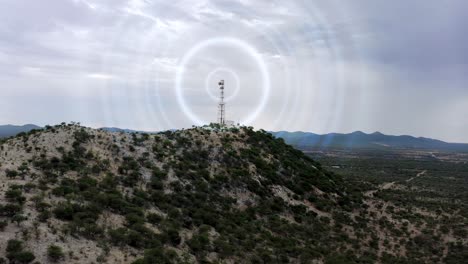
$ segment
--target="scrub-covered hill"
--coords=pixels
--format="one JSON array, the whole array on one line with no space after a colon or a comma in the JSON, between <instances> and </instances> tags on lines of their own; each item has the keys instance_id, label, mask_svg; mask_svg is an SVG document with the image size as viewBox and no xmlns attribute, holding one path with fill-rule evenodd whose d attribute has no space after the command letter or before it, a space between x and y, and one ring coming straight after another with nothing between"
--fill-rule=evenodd
<instances>
[{"instance_id":1,"label":"scrub-covered hill","mask_svg":"<svg viewBox=\"0 0 468 264\"><path fill-rule=\"evenodd\" d=\"M377 202L372 202L356 188L347 184L342 178L321 168L319 164L268 133L247 128L219 129L214 126L154 134L116 133L88 128L73 124L62 124L8 139L1 145L0 166L0 256L12 263L48 262L79 263L322 263L368 263L407 260L407 249L419 233L410 233L418 228L404 219L382 220ZM428 260L424 250L434 249L431 239L423 241L421 256L409 256L413 259Z\"/></svg>"}]
</instances>

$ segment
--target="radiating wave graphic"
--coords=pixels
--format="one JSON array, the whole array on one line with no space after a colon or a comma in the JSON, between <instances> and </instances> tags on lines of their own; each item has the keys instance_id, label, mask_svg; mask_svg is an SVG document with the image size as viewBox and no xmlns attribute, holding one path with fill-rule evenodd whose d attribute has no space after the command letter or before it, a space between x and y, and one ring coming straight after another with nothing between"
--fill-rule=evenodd
<instances>
[{"instance_id":1,"label":"radiating wave graphic","mask_svg":"<svg viewBox=\"0 0 468 264\"><path fill-rule=\"evenodd\" d=\"M118 125L122 115L131 116L134 123L131 127L141 127L150 130L160 130L201 125L216 121L218 88L216 83L221 79L226 80L227 118L241 124L272 130L337 131L343 123L351 123L350 116L358 120L366 119L365 113L367 109L359 109L359 102L367 99L358 87L366 85L366 74L357 67L348 68L347 60L351 55L356 62L363 53L355 44L353 38L353 29L346 25L338 25L331 23L318 7L308 1L288 5L288 10L269 22L263 22L259 14L265 10L256 10L238 16L252 19L219 19L219 24L212 21L188 23L183 29L153 17L141 14L127 15L117 23L120 33L112 42L113 49L103 56L102 70L118 77L106 81L106 89L101 89L100 99L104 122ZM120 70L114 66L119 59L115 51L127 46L130 41L136 55L126 70L129 74L119 77ZM345 114L343 109L350 101L357 106L356 115ZM136 20L146 25L144 35L138 35L134 27ZM161 36L161 27L169 27L168 34Z\"/></svg>"}]
</instances>

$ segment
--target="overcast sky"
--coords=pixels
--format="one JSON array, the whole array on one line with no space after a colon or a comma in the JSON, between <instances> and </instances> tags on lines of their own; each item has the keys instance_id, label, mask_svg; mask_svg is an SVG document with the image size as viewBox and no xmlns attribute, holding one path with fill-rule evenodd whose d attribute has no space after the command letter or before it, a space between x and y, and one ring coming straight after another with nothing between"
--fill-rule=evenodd
<instances>
[{"instance_id":1,"label":"overcast sky","mask_svg":"<svg viewBox=\"0 0 468 264\"><path fill-rule=\"evenodd\" d=\"M109 0L0 0L0 123L44 125L76 120L91 127L111 126L152 131L184 127L217 121L217 80L226 80L227 119L269 130L309 131L317 133L363 131L431 137L453 142L468 142L468 1L408 0L356 0L350 1L316 0L288 1L256 0L195 0L191 1Z\"/></svg>"}]
</instances>

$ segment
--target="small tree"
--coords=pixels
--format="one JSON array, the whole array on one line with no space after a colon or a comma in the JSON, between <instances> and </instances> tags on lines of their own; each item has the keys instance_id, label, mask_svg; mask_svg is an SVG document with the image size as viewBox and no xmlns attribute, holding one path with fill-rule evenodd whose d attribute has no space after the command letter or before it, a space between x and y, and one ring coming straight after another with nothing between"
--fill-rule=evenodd
<instances>
[{"instance_id":1,"label":"small tree","mask_svg":"<svg viewBox=\"0 0 468 264\"><path fill-rule=\"evenodd\" d=\"M28 263L32 262L35 258L34 254L32 252L26 251L22 251L20 252L15 254L14 257L15 262L12 263Z\"/></svg>"},{"instance_id":2,"label":"small tree","mask_svg":"<svg viewBox=\"0 0 468 264\"><path fill-rule=\"evenodd\" d=\"M23 251L24 246L23 245L23 241L13 239L9 240L8 239L6 250L6 256L10 261L10 263L28 263L32 262L35 258L34 254L28 251Z\"/></svg>"},{"instance_id":3,"label":"small tree","mask_svg":"<svg viewBox=\"0 0 468 264\"><path fill-rule=\"evenodd\" d=\"M5 193L5 197L11 202L16 202L20 204L23 204L26 200L27 199L23 196L22 195L22 190L20 189L15 189L11 188Z\"/></svg>"},{"instance_id":4,"label":"small tree","mask_svg":"<svg viewBox=\"0 0 468 264\"><path fill-rule=\"evenodd\" d=\"M21 206L20 206L16 204L10 204L11 203L4 205L5 206L0 205L0 216L13 217L13 216L21 211Z\"/></svg>"},{"instance_id":5,"label":"small tree","mask_svg":"<svg viewBox=\"0 0 468 264\"><path fill-rule=\"evenodd\" d=\"M19 172L20 170L19 175L21 175L22 179L24 180L25 176L28 172L29 171L29 167L28 167L27 163L23 162L21 166L18 168Z\"/></svg>"},{"instance_id":6,"label":"small tree","mask_svg":"<svg viewBox=\"0 0 468 264\"><path fill-rule=\"evenodd\" d=\"M21 222L22 222L28 219L27 218L27 217L23 215L19 214L15 214L11 219L11 222L17 222L15 223L19 226Z\"/></svg>"},{"instance_id":7,"label":"small tree","mask_svg":"<svg viewBox=\"0 0 468 264\"><path fill-rule=\"evenodd\" d=\"M181 241L181 238L178 231L176 230L177 229L171 228L167 231L168 238L170 243L175 246L179 245Z\"/></svg>"},{"instance_id":8,"label":"small tree","mask_svg":"<svg viewBox=\"0 0 468 264\"><path fill-rule=\"evenodd\" d=\"M23 242L19 240L11 239L12 240L8 240L7 245L6 251L9 253L15 253L21 251L23 248Z\"/></svg>"},{"instance_id":9,"label":"small tree","mask_svg":"<svg viewBox=\"0 0 468 264\"><path fill-rule=\"evenodd\" d=\"M48 247L47 254L49 258L52 262L56 262L64 258L64 256L65 256L61 247L55 245L51 245Z\"/></svg>"},{"instance_id":10,"label":"small tree","mask_svg":"<svg viewBox=\"0 0 468 264\"><path fill-rule=\"evenodd\" d=\"M10 178L16 178L14 177L18 176L18 172L15 170L11 170L7 169L6 172L6 176Z\"/></svg>"},{"instance_id":11,"label":"small tree","mask_svg":"<svg viewBox=\"0 0 468 264\"><path fill-rule=\"evenodd\" d=\"M4 230L7 226L8 225L7 221L0 221L0 231L4 231Z\"/></svg>"}]
</instances>

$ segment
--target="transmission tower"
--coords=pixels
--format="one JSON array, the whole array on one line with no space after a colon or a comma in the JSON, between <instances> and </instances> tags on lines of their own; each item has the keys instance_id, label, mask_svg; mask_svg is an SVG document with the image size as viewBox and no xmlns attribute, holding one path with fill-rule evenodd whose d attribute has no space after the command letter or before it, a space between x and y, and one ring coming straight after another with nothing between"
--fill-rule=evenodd
<instances>
[{"instance_id":1,"label":"transmission tower","mask_svg":"<svg viewBox=\"0 0 468 264\"><path fill-rule=\"evenodd\" d=\"M225 111L224 92L224 80L220 80L218 84L220 89L220 99L218 107L218 121L219 125L223 126L226 124L225 115Z\"/></svg>"}]
</instances>

